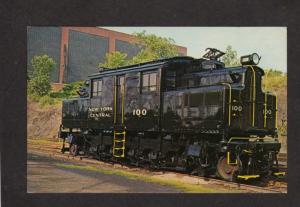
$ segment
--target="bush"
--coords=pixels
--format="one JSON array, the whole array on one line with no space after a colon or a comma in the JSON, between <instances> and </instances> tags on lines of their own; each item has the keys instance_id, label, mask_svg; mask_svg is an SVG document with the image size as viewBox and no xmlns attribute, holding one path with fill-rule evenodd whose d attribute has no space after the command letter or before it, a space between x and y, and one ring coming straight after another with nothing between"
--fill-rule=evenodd
<instances>
[{"instance_id":1,"label":"bush","mask_svg":"<svg viewBox=\"0 0 300 207\"><path fill-rule=\"evenodd\" d=\"M32 95L37 97L41 97L47 95L51 91L50 76L50 72L54 69L55 63L53 59L46 55L41 55L43 56L34 56L32 60L31 61L32 66L32 70L28 75L29 78L28 83L28 89L29 95Z\"/></svg>"},{"instance_id":2,"label":"bush","mask_svg":"<svg viewBox=\"0 0 300 207\"><path fill-rule=\"evenodd\" d=\"M279 89L280 88L287 87L287 74L280 71L275 70L271 69L266 69L265 72L265 76L264 74L262 82L263 86L263 89L266 91L275 91Z\"/></svg>"},{"instance_id":3,"label":"bush","mask_svg":"<svg viewBox=\"0 0 300 207\"><path fill-rule=\"evenodd\" d=\"M44 107L51 105L54 105L60 102L56 99L54 98L53 98L48 95L44 96L43 96L39 98L39 101L38 101L41 106Z\"/></svg>"},{"instance_id":4,"label":"bush","mask_svg":"<svg viewBox=\"0 0 300 207\"><path fill-rule=\"evenodd\" d=\"M50 97L60 99L66 99L76 97L78 97L78 93L77 92L80 86L83 86L84 82L85 81L76 81L78 82L68 83L70 84L65 84L62 90L57 92L52 92L50 93Z\"/></svg>"}]
</instances>

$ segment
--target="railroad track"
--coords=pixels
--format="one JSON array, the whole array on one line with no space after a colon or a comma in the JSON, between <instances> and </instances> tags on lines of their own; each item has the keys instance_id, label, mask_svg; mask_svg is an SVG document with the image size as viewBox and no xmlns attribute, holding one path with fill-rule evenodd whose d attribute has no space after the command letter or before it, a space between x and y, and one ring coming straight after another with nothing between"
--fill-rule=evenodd
<instances>
[{"instance_id":1,"label":"railroad track","mask_svg":"<svg viewBox=\"0 0 300 207\"><path fill-rule=\"evenodd\" d=\"M198 176L190 175L182 173L171 171L173 173L180 176L187 176L191 178L193 178L194 182L192 183L197 184L200 180L202 181L209 182L212 184L221 186L227 188L239 190L249 191L257 193L287 193L287 183L285 182L272 180L270 183L262 183L248 184L233 182L226 181L215 178L210 178ZM90 160L92 159L85 156L78 156L79 161L80 160ZM164 174L165 172L166 171L156 170L155 173L160 174ZM133 167L137 170L146 170L138 167ZM115 163L108 163L111 165L115 165ZM258 185L263 185L261 184L266 185L268 186L260 186ZM121 167L122 169L122 165L118 165ZM101 161L97 160L99 162L103 162ZM65 154L68 156L70 155Z\"/></svg>"},{"instance_id":2,"label":"railroad track","mask_svg":"<svg viewBox=\"0 0 300 207\"><path fill-rule=\"evenodd\" d=\"M217 185L227 188L245 191L247 192L264 193L287 193L287 183L278 179L272 180L267 183L255 182L251 183L242 183L232 182L226 181L211 177L207 178L208 177L203 177L191 175L186 174L172 171L171 173L175 174L179 177L184 177L188 178L190 183L195 184L199 183L199 181L204 182L209 182L210 184ZM59 147L50 147L30 146L29 149L33 151L45 154L59 158L84 161L83 162L96 165L103 164L107 166L111 166L119 168L128 169L135 170L133 171L145 170L145 168L126 166L128 165L122 165L117 163L107 162L100 161L87 156L81 155L74 157L67 153L61 154ZM149 170L148 171L153 174L164 174L171 171L165 171L157 170L153 171ZM287 169L285 165L281 165L282 169Z\"/></svg>"},{"instance_id":3,"label":"railroad track","mask_svg":"<svg viewBox=\"0 0 300 207\"><path fill-rule=\"evenodd\" d=\"M253 183L254 184L249 184L233 182L226 181L215 178L208 178L209 181L215 184L219 185L233 189L243 190L250 191L258 193L287 193L287 184L286 182L276 181L272 181L272 185L271 183L267 183L267 186L258 186L262 184L262 183L257 184Z\"/></svg>"}]
</instances>

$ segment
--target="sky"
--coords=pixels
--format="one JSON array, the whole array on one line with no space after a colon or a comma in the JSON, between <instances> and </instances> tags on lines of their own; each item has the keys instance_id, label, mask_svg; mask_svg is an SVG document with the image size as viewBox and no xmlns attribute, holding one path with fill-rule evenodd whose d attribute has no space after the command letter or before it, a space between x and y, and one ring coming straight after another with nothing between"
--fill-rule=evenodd
<instances>
[{"instance_id":1,"label":"sky","mask_svg":"<svg viewBox=\"0 0 300 207\"><path fill-rule=\"evenodd\" d=\"M112 30L131 34L135 32L141 32L145 30L147 34L153 34L164 37L169 37L174 39L176 45L187 47L187 55L192 57L199 58L205 53L205 49L209 47L216 48L222 51L225 51L227 46L231 45L233 49L237 51L238 57L256 52L262 57L260 61L259 66L265 69L267 68L271 68L287 72L287 31L286 27L102 27L104 28Z\"/></svg>"}]
</instances>

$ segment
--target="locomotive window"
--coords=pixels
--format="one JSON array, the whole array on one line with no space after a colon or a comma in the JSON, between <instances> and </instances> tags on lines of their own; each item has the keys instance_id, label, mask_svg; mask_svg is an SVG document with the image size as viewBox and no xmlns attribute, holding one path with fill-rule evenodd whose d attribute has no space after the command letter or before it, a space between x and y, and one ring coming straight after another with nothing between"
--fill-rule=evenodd
<instances>
[{"instance_id":1,"label":"locomotive window","mask_svg":"<svg viewBox=\"0 0 300 207\"><path fill-rule=\"evenodd\" d=\"M142 75L142 92L147 92L156 91L157 85L157 73L155 72L153 73L146 73Z\"/></svg>"},{"instance_id":2,"label":"locomotive window","mask_svg":"<svg viewBox=\"0 0 300 207\"><path fill-rule=\"evenodd\" d=\"M194 87L195 85L195 80L194 79L190 79L189 81L188 79L188 87Z\"/></svg>"},{"instance_id":3,"label":"locomotive window","mask_svg":"<svg viewBox=\"0 0 300 207\"><path fill-rule=\"evenodd\" d=\"M201 93L197 93L193 94L190 94L190 107L198 107L202 105L203 105L203 94Z\"/></svg>"},{"instance_id":4,"label":"locomotive window","mask_svg":"<svg viewBox=\"0 0 300 207\"><path fill-rule=\"evenodd\" d=\"M188 94L184 94L184 105L185 107L188 106Z\"/></svg>"},{"instance_id":5,"label":"locomotive window","mask_svg":"<svg viewBox=\"0 0 300 207\"><path fill-rule=\"evenodd\" d=\"M217 85L222 83L237 84L243 84L244 82L244 73L235 73L231 74L223 74L210 76L202 77L201 76L200 85L204 86L205 85Z\"/></svg>"},{"instance_id":6,"label":"locomotive window","mask_svg":"<svg viewBox=\"0 0 300 207\"><path fill-rule=\"evenodd\" d=\"M207 93L205 96L205 104L208 105L219 105L220 100L219 99L219 93L217 92L213 92L211 93Z\"/></svg>"},{"instance_id":7,"label":"locomotive window","mask_svg":"<svg viewBox=\"0 0 300 207\"><path fill-rule=\"evenodd\" d=\"M230 74L230 76L232 80L233 83L244 84L244 76L245 78L244 73L232 73L234 74Z\"/></svg>"},{"instance_id":8,"label":"locomotive window","mask_svg":"<svg viewBox=\"0 0 300 207\"><path fill-rule=\"evenodd\" d=\"M220 74L222 75L218 75L203 77L201 79L201 83L199 84L204 85L216 85L222 83L232 83L232 81L229 74Z\"/></svg>"},{"instance_id":9,"label":"locomotive window","mask_svg":"<svg viewBox=\"0 0 300 207\"><path fill-rule=\"evenodd\" d=\"M102 80L94 80L93 83L93 90L92 88L93 93L93 97L101 96L102 94Z\"/></svg>"},{"instance_id":10,"label":"locomotive window","mask_svg":"<svg viewBox=\"0 0 300 207\"><path fill-rule=\"evenodd\" d=\"M176 86L176 71L167 70L166 77L166 90L174 90Z\"/></svg>"},{"instance_id":11,"label":"locomotive window","mask_svg":"<svg viewBox=\"0 0 300 207\"><path fill-rule=\"evenodd\" d=\"M150 85L149 83L150 87L150 91L156 91L156 85L157 79L156 81L157 77L156 79L157 75L156 73L151 73L150 76Z\"/></svg>"},{"instance_id":12,"label":"locomotive window","mask_svg":"<svg viewBox=\"0 0 300 207\"><path fill-rule=\"evenodd\" d=\"M199 78L197 77L193 78L190 78L188 81L188 87L195 87L199 86Z\"/></svg>"}]
</instances>

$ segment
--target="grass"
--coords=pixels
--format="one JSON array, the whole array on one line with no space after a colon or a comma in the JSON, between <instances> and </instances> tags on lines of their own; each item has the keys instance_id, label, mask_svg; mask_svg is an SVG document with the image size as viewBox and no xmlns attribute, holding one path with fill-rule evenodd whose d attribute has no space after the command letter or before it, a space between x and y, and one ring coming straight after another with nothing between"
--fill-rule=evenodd
<instances>
[{"instance_id":1,"label":"grass","mask_svg":"<svg viewBox=\"0 0 300 207\"><path fill-rule=\"evenodd\" d=\"M50 140L39 138L34 139L30 138L28 138L27 141L28 144L31 145L45 145L43 146L48 145L60 145L60 142L57 140L58 141L54 140Z\"/></svg>"},{"instance_id":2,"label":"grass","mask_svg":"<svg viewBox=\"0 0 300 207\"><path fill-rule=\"evenodd\" d=\"M150 175L147 176L142 174L114 169L113 170L94 167L92 166L87 166L68 164L61 164L59 163L55 165L58 167L69 169L75 169L92 171L104 174L112 175L116 175L124 177L128 178L126 179L138 180L150 183L154 183L162 185L166 185L174 187L185 192L192 193L210 193L223 192L221 191L217 190L201 186L202 185L190 184L181 182L177 180L171 179L165 179L161 178L153 177Z\"/></svg>"},{"instance_id":3,"label":"grass","mask_svg":"<svg viewBox=\"0 0 300 207\"><path fill-rule=\"evenodd\" d=\"M46 95L41 97L38 97L34 95L30 94L28 94L28 100L26 101L30 102L34 102L38 103L41 108L55 107L59 107L61 103L61 99L50 97L50 95Z\"/></svg>"}]
</instances>

